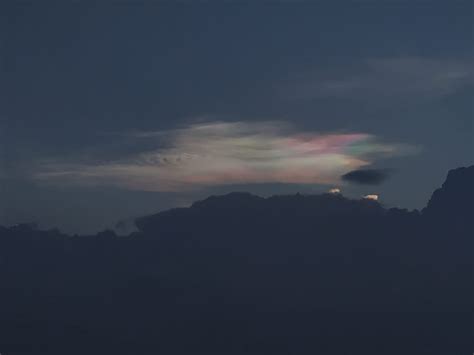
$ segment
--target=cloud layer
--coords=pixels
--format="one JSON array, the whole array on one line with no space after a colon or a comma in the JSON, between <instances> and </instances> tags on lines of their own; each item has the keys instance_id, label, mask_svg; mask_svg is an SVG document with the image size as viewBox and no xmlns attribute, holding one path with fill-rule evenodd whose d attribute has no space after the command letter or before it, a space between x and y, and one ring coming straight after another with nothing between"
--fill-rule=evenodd
<instances>
[{"instance_id":1,"label":"cloud layer","mask_svg":"<svg viewBox=\"0 0 474 355\"><path fill-rule=\"evenodd\" d=\"M358 170L351 171L341 176L342 180L347 182L365 185L376 185L380 184L386 180L389 176L389 172L387 170L377 169L360 169Z\"/></svg>"},{"instance_id":2,"label":"cloud layer","mask_svg":"<svg viewBox=\"0 0 474 355\"><path fill-rule=\"evenodd\" d=\"M305 73L301 78L294 78L287 83L282 91L283 96L292 98L307 99L326 98L330 97L345 98L352 100L370 100L371 102L383 100L391 101L396 100L416 100L443 97L449 95L466 86L474 84L474 72L471 60L460 60L438 59L419 57L391 57L387 58L371 58L360 64L356 71L326 72Z\"/></svg>"},{"instance_id":3,"label":"cloud layer","mask_svg":"<svg viewBox=\"0 0 474 355\"><path fill-rule=\"evenodd\" d=\"M370 165L379 158L391 156L406 152L406 146L380 142L374 136L364 133L332 133L298 132L286 124L279 122L262 122L258 123L238 122L210 122L190 126L180 129L163 132L148 132L134 135L138 145L140 140L149 139L155 140L158 148L131 155L125 158L101 162L88 162L54 161L44 162L36 176L40 180L89 185L110 185L128 189L150 191L179 191L217 185L248 183L334 184L339 181L341 175Z\"/></svg>"}]
</instances>

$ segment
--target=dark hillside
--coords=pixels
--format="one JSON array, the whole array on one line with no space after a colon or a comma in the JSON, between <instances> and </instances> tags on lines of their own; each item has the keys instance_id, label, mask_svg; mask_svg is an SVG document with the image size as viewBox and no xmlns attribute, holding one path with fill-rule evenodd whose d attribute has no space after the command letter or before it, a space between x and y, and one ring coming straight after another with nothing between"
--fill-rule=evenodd
<instances>
[{"instance_id":1,"label":"dark hillside","mask_svg":"<svg viewBox=\"0 0 474 355\"><path fill-rule=\"evenodd\" d=\"M187 208L170 210L136 220L139 231L125 238L106 231L93 236L71 237L56 231L40 231L28 225L0 229L0 278L2 283L0 298L0 351L4 354L260 354L382 355L461 354L472 352L472 260L474 167L452 170L442 187L435 192L423 212L384 208L377 201L348 199L338 194L278 196L263 198L244 193L210 197Z\"/></svg>"}]
</instances>

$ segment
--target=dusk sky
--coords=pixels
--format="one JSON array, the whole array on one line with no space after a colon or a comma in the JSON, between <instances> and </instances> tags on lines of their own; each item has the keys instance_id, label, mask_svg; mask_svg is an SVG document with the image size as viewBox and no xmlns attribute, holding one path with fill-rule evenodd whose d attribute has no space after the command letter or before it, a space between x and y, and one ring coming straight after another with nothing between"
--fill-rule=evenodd
<instances>
[{"instance_id":1,"label":"dusk sky","mask_svg":"<svg viewBox=\"0 0 474 355\"><path fill-rule=\"evenodd\" d=\"M0 159L0 225L34 221L44 228L58 227L66 232L87 233L113 227L118 222L177 206L184 206L209 195L243 190L264 196L276 194L321 193L337 187L350 198L376 194L384 205L410 208L424 208L433 190L441 185L449 169L473 164L473 96L474 92L473 1L395 1L235 2L137 1L88 2L6 1L0 5L1 52ZM372 184L358 184L341 176L363 168L385 173Z\"/></svg>"}]
</instances>

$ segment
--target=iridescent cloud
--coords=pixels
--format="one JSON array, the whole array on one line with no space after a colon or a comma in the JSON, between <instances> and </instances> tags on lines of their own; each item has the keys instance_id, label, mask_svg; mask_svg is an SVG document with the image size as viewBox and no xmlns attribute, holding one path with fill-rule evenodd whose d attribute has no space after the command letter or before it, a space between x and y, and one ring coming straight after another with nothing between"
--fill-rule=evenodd
<instances>
[{"instance_id":1,"label":"iridescent cloud","mask_svg":"<svg viewBox=\"0 0 474 355\"><path fill-rule=\"evenodd\" d=\"M374 136L364 133L330 133L320 134L312 132L301 133L280 122L261 122L257 123L239 122L211 122L209 123L191 125L185 128L163 132L147 132L134 135L138 142L142 139L153 139L162 147L126 158L97 163L80 163L50 162L43 164L42 169L36 176L41 179L96 185L105 184L130 189L150 191L177 191L217 185L249 183L287 183L310 184L337 184L342 174L370 165L379 158L396 155L406 151L406 146L380 142ZM163 138L167 142L163 148Z\"/></svg>"}]
</instances>

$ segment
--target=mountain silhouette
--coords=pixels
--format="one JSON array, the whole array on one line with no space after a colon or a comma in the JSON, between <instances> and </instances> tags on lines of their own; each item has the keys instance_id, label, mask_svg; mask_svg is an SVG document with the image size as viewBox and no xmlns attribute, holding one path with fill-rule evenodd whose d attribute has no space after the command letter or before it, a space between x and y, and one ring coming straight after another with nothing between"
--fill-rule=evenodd
<instances>
[{"instance_id":1,"label":"mountain silhouette","mask_svg":"<svg viewBox=\"0 0 474 355\"><path fill-rule=\"evenodd\" d=\"M429 355L472 353L472 261L474 166L450 171L444 184L435 192L422 212L396 208L387 209L377 201L349 199L339 194L277 196L264 198L245 193L212 196L189 207L170 210L136 219L137 232L119 238L113 231L104 231L93 236L68 236L57 230L41 231L31 224L0 228L0 353L12 354L216 354Z\"/></svg>"},{"instance_id":2,"label":"mountain silhouette","mask_svg":"<svg viewBox=\"0 0 474 355\"><path fill-rule=\"evenodd\" d=\"M431 198L423 212L433 218L437 216L457 220L461 223L473 218L474 202L474 166L470 166L456 169L449 171L447 178L440 189L435 190Z\"/></svg>"},{"instance_id":3,"label":"mountain silhouette","mask_svg":"<svg viewBox=\"0 0 474 355\"><path fill-rule=\"evenodd\" d=\"M290 196L275 196L264 198L247 193L234 192L223 196L213 196L193 204L188 208L181 208L165 211L158 214L137 219L136 224L139 230L146 234L160 232L163 227L169 230L184 228L196 223L212 226L235 222L240 227L250 229L257 224L272 224L282 222L289 226L293 222L298 224L307 221L313 222L319 219L322 223L325 219L344 218L359 218L376 216L384 213L382 206L375 201L366 199L354 200L346 198L339 194L305 195L298 194ZM176 223L178 219L182 223Z\"/></svg>"}]
</instances>

